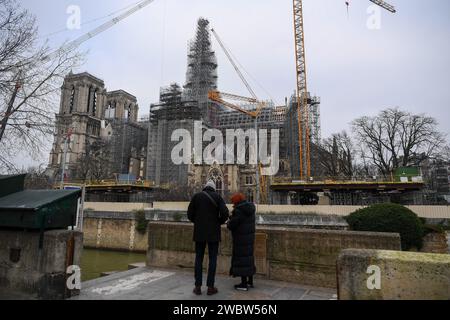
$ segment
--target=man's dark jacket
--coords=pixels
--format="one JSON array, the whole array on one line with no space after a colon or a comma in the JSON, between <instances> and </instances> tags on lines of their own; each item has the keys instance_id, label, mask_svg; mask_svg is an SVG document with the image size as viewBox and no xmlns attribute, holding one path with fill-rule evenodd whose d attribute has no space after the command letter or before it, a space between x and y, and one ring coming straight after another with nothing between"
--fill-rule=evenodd
<instances>
[{"instance_id":1,"label":"man's dark jacket","mask_svg":"<svg viewBox=\"0 0 450 320\"><path fill-rule=\"evenodd\" d=\"M256 229L255 212L256 210L254 204L246 201L244 201L236 205L232 215L228 223L228 229L232 231L233 242L232 259L230 273L230 275L235 276L247 277L252 276L256 273L254 254L254 246Z\"/></svg>"},{"instance_id":2,"label":"man's dark jacket","mask_svg":"<svg viewBox=\"0 0 450 320\"><path fill-rule=\"evenodd\" d=\"M227 221L229 216L229 211L222 197L211 187L206 187L203 191L194 195L188 207L188 219L194 223L194 231L193 240L196 242L221 242L221 225ZM205 192L210 195L214 202L204 193Z\"/></svg>"}]
</instances>

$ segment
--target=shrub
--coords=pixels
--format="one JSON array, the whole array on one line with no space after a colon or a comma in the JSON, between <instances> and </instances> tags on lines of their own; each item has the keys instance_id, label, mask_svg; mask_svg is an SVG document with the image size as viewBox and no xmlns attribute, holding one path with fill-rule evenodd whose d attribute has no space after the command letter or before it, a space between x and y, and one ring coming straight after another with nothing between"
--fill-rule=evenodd
<instances>
[{"instance_id":1,"label":"shrub","mask_svg":"<svg viewBox=\"0 0 450 320\"><path fill-rule=\"evenodd\" d=\"M439 224L435 225L428 224L424 224L424 235L426 235L432 233L446 233L446 231L443 225Z\"/></svg>"},{"instance_id":2,"label":"shrub","mask_svg":"<svg viewBox=\"0 0 450 320\"><path fill-rule=\"evenodd\" d=\"M135 213L136 227L135 225L136 231L137 231L142 234L145 234L146 230L147 230L148 222L146 219L144 210L137 210L139 211L135 211Z\"/></svg>"},{"instance_id":3,"label":"shrub","mask_svg":"<svg viewBox=\"0 0 450 320\"><path fill-rule=\"evenodd\" d=\"M384 204L379 204L375 205L355 211L345 218L352 230L359 231L386 232L392 232L399 233L401 238L401 245L402 249L407 251L413 248L421 249L423 243L424 229L423 223L416 214L407 208L397 204L388 203Z\"/></svg>"},{"instance_id":4,"label":"shrub","mask_svg":"<svg viewBox=\"0 0 450 320\"><path fill-rule=\"evenodd\" d=\"M175 222L179 222L182 221L183 216L182 215L181 213L175 213L173 217L173 219Z\"/></svg>"}]
</instances>

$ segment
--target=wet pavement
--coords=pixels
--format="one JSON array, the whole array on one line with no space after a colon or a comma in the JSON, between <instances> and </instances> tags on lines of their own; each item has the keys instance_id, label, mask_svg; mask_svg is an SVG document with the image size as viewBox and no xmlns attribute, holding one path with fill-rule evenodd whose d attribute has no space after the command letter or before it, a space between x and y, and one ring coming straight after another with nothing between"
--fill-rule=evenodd
<instances>
[{"instance_id":1,"label":"wet pavement","mask_svg":"<svg viewBox=\"0 0 450 320\"><path fill-rule=\"evenodd\" d=\"M235 291L234 286L240 280L222 276L216 276L216 287L220 290L216 296L206 296L206 287L202 288L203 293L200 297L193 294L193 272L175 270L151 269L142 267L93 280L83 282L80 295L71 300L336 300L336 290L332 289L304 286L291 283L259 279L255 279L255 287L247 292Z\"/></svg>"}]
</instances>

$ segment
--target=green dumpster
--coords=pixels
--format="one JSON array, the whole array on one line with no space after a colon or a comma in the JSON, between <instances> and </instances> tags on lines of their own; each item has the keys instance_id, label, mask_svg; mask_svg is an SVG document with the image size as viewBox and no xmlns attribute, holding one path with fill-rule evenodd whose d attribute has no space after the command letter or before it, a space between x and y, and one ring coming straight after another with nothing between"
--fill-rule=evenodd
<instances>
[{"instance_id":1,"label":"green dumpster","mask_svg":"<svg viewBox=\"0 0 450 320\"><path fill-rule=\"evenodd\" d=\"M78 203L81 194L81 190L23 190L23 175L19 176L6 176L0 177L0 194L7 194L0 197L0 227L43 230L54 229L65 229L76 224L76 219ZM19 189L17 183L21 184Z\"/></svg>"}]
</instances>

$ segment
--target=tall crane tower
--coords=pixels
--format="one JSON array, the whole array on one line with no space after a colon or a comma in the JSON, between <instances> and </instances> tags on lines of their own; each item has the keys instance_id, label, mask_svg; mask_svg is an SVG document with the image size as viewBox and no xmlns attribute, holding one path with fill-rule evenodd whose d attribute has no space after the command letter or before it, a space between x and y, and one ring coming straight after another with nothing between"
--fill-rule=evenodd
<instances>
[{"instance_id":1,"label":"tall crane tower","mask_svg":"<svg viewBox=\"0 0 450 320\"><path fill-rule=\"evenodd\" d=\"M294 25L295 45L296 67L296 76L297 88L296 92L297 110L298 141L299 155L299 163L300 179L302 180L311 178L311 154L310 131L310 122L309 118L310 114L308 96L307 73L307 69L305 47L304 17L303 12L303 0L293 0ZM396 12L395 7L381 0L368 0L392 13Z\"/></svg>"}]
</instances>

